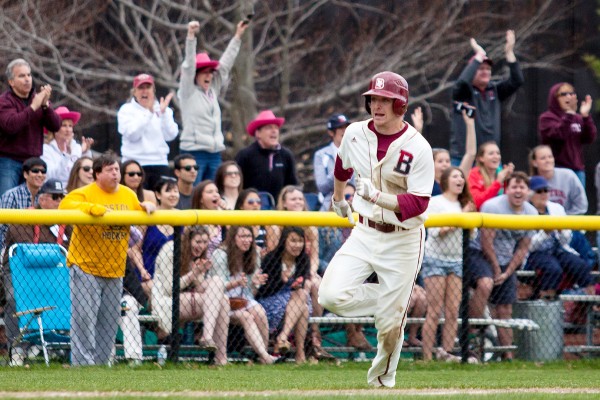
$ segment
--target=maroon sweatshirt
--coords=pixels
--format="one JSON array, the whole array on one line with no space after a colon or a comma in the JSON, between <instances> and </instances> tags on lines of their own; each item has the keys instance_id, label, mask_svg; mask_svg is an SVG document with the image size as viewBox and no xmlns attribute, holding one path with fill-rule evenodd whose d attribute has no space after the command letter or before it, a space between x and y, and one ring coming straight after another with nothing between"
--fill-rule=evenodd
<instances>
[{"instance_id":1,"label":"maroon sweatshirt","mask_svg":"<svg viewBox=\"0 0 600 400\"><path fill-rule=\"evenodd\" d=\"M541 143L551 147L557 167L564 167L576 171L582 171L586 169L583 160L583 145L592 143L596 139L597 129L590 115L585 118L578 114L569 114L562 110L559 104L556 94L559 89L566 82L560 82L551 87L548 97L548 110L540 115L538 123L538 132Z\"/></svg>"},{"instance_id":2,"label":"maroon sweatshirt","mask_svg":"<svg viewBox=\"0 0 600 400\"><path fill-rule=\"evenodd\" d=\"M50 106L45 111L41 108L35 111L30 106L34 91L33 88L27 99L20 98L10 89L0 95L0 157L9 158L17 161L22 162L31 157L37 157L41 156L43 149L43 130L44 126L49 132L57 132L61 126L61 119Z\"/></svg>"}]
</instances>

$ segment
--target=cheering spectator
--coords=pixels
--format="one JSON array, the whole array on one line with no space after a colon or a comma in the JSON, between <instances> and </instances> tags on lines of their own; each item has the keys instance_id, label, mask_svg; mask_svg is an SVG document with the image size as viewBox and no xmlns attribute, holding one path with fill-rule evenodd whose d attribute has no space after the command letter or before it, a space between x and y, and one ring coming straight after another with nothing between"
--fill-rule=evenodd
<instances>
[{"instance_id":1,"label":"cheering spectator","mask_svg":"<svg viewBox=\"0 0 600 400\"><path fill-rule=\"evenodd\" d=\"M568 215L576 215L585 214L588 208L588 202L585 190L580 181L571 169L555 167L555 161L552 150L549 145L539 145L530 151L529 156L529 167L531 176L540 175L548 182L549 190L549 201L557 203L563 206Z\"/></svg>"},{"instance_id":2,"label":"cheering spectator","mask_svg":"<svg viewBox=\"0 0 600 400\"><path fill-rule=\"evenodd\" d=\"M43 145L43 153L41 158L45 161L48 167L47 179L59 179L66 186L72 168L75 162L82 156L86 156L91 157L91 147L95 141L91 138L81 137L82 144L81 145L74 139L74 127L79 120L81 115L79 112L71 111L66 107L57 107L56 112L61 119L61 128L56 132L48 134L53 138L49 143Z\"/></svg>"},{"instance_id":3,"label":"cheering spectator","mask_svg":"<svg viewBox=\"0 0 600 400\"><path fill-rule=\"evenodd\" d=\"M470 303L470 311L472 316L478 318L483 317L485 307L489 301L492 306L492 317L500 319L512 318L512 305L516 300L516 277L514 273L523 263L527 256L532 236L535 231L481 228L476 238L471 243L471 249L468 281L475 290ZM527 200L529 189L529 178L524 172L516 171L507 177L506 193L489 200L482 205L481 212L485 213L515 215L538 215L536 210ZM499 343L504 346L512 345L512 329L498 328ZM512 352L507 352L502 356L506 359L512 359Z\"/></svg>"},{"instance_id":4,"label":"cheering spectator","mask_svg":"<svg viewBox=\"0 0 600 400\"><path fill-rule=\"evenodd\" d=\"M591 295L595 294L594 282L590 273L592 268L579 255L570 245L572 236L572 230L565 229L563 230L538 230L532 238L530 252L525 269L536 271L536 284L534 284L534 297L538 297L537 292L541 298L554 300L559 290L573 287L575 284L584 290L586 294ZM540 215L550 215L565 216L566 212L561 205L548 200L550 187L545 178L541 176L532 176L530 182L530 202L537 210Z\"/></svg>"},{"instance_id":5,"label":"cheering spectator","mask_svg":"<svg viewBox=\"0 0 600 400\"><path fill-rule=\"evenodd\" d=\"M203 349L216 352L214 361L216 365L224 365L228 362L226 353L229 321L230 303L224 291L224 282L216 276L210 277L206 276L211 264L207 254L207 248L209 241L208 233L202 226L186 227L182 236L180 283L181 292L179 297L180 307L179 322L184 322L202 319L203 325L202 335L199 344ZM162 340L172 332L173 276L173 258L174 250L173 241L169 240L161 249L156 259L156 267L151 299L152 313L158 316L159 336Z\"/></svg>"},{"instance_id":6,"label":"cheering spectator","mask_svg":"<svg viewBox=\"0 0 600 400\"><path fill-rule=\"evenodd\" d=\"M421 275L424 279L427 301L427 312L422 334L423 340L423 358L426 362L432 359L432 352L437 336L438 321L443 312L445 319L442 335L442 346L435 351L438 359L454 361L459 361L459 358L451 354L457 334L457 321L462 289L463 266L462 229L454 227L446 227L436 228L432 227L428 229ZM458 167L449 167L442 174L440 181L442 190L442 194L431 198L428 207L428 214L474 212L476 209L466 181L464 172Z\"/></svg>"},{"instance_id":7,"label":"cheering spectator","mask_svg":"<svg viewBox=\"0 0 600 400\"><path fill-rule=\"evenodd\" d=\"M583 145L591 144L596 139L597 129L591 117L592 99L590 95L586 95L579 108L579 115L577 111L577 95L573 86L565 81L552 86L548 95L548 109L539 116L538 131L541 143L550 146L554 155L557 166L573 170L585 188L585 166L583 158Z\"/></svg>"},{"instance_id":8,"label":"cheering spectator","mask_svg":"<svg viewBox=\"0 0 600 400\"><path fill-rule=\"evenodd\" d=\"M34 87L29 63L23 59L15 59L8 63L6 70L6 75L10 88L0 96L0 195L22 183L22 165L25 160L32 157L40 157L43 152L43 127L52 132L57 132L61 126L60 118L49 103L52 90L51 85L42 85L37 93Z\"/></svg>"},{"instance_id":9,"label":"cheering spectator","mask_svg":"<svg viewBox=\"0 0 600 400\"><path fill-rule=\"evenodd\" d=\"M280 129L286 119L277 117L270 110L260 111L256 118L248 124L247 129L248 134L256 138L255 142L238 152L235 159L242 171L245 178L244 183L244 188L255 188L260 191L267 191L276 199L284 185L298 185L294 156L290 150L280 145Z\"/></svg>"},{"instance_id":10,"label":"cheering spectator","mask_svg":"<svg viewBox=\"0 0 600 400\"><path fill-rule=\"evenodd\" d=\"M195 159L199 169L195 184L208 179L215 179L215 173L221 162L221 153L225 148L221 124L221 111L218 99L226 91L230 78L230 73L240 48L242 36L249 24L242 22L238 23L235 34L219 61L210 59L207 53L196 53L197 41L196 36L200 29L200 22L190 20L185 45L185 58L181 68L181 78L179 84L178 96L180 101L183 123L180 145L181 152L190 153Z\"/></svg>"},{"instance_id":11,"label":"cheering spectator","mask_svg":"<svg viewBox=\"0 0 600 400\"><path fill-rule=\"evenodd\" d=\"M476 207L479 211L484 202L490 199L502 194L505 179L514 171L514 163L509 163L503 166L500 165L501 161L500 151L495 142L487 142L480 145L477 154L476 161L476 165L470 172L468 176L468 182L473 199Z\"/></svg>"},{"instance_id":12,"label":"cheering spectator","mask_svg":"<svg viewBox=\"0 0 600 400\"><path fill-rule=\"evenodd\" d=\"M305 243L304 230L297 227L287 227L283 229L277 248L265 256L263 262L263 271L268 277L267 281L257 291L256 298L266 311L270 332L277 335L273 352L280 354L286 354L291 348L289 338L293 331L296 348L295 357L296 363L304 363L306 359L304 344L308 326L309 311L307 293L303 290L304 284L310 273L310 262L305 250Z\"/></svg>"},{"instance_id":13,"label":"cheering spectator","mask_svg":"<svg viewBox=\"0 0 600 400\"><path fill-rule=\"evenodd\" d=\"M472 37L470 41L471 47L475 53L457 80L452 91L452 99L456 104L465 102L475 107L476 111L475 116L476 143L494 142L499 146L501 142L501 104L506 100L524 83L524 78L514 53L515 37L514 31L510 30L506 31L506 41L504 49L506 59L510 72L509 78L501 81L491 81L493 61L487 57L486 52ZM464 140L466 139L464 120L460 113L454 113L452 120L452 131L450 141L450 151L453 165L459 165L463 156L466 152Z\"/></svg>"},{"instance_id":14,"label":"cheering spectator","mask_svg":"<svg viewBox=\"0 0 600 400\"><path fill-rule=\"evenodd\" d=\"M174 93L170 93L165 97L161 97L159 102L156 98L154 80L150 74L139 74L134 79L131 99L120 108L117 114L118 131L122 136L121 154L124 162L131 159L137 160L145 170L146 179L145 188L152 190L157 180L162 176L171 176L167 157L170 150L167 142L174 140L177 136L179 131L173 116L173 111L169 106Z\"/></svg>"},{"instance_id":15,"label":"cheering spectator","mask_svg":"<svg viewBox=\"0 0 600 400\"><path fill-rule=\"evenodd\" d=\"M192 196L192 209L209 210L215 211L225 209L226 205L224 200L220 196L216 185L210 180L204 180L195 187ZM215 249L218 248L222 241L223 237L223 227L219 225L208 225L207 228L209 235L208 256L210 257Z\"/></svg>"},{"instance_id":16,"label":"cheering spectator","mask_svg":"<svg viewBox=\"0 0 600 400\"><path fill-rule=\"evenodd\" d=\"M269 328L265 310L255 299L254 295L260 286L264 284L269 277L259 269L260 258L256 248L253 235L250 227L233 226L228 229L226 238L221 247L214 251L211 259L212 267L209 271L208 276L218 276L225 284L225 290L232 303L230 323L243 326L246 338L263 364L271 364L276 360L267 351L268 344ZM238 308L234 308L234 300L238 302Z\"/></svg>"}]
</instances>

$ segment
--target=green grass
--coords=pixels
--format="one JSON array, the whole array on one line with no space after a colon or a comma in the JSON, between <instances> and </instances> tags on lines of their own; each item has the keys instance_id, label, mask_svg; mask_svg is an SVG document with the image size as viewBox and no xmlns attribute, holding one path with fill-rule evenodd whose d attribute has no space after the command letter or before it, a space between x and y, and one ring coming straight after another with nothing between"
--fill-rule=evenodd
<instances>
[{"instance_id":1,"label":"green grass","mask_svg":"<svg viewBox=\"0 0 600 400\"><path fill-rule=\"evenodd\" d=\"M343 391L350 390L365 390L355 394L337 393L335 399L392 397L393 392L383 389L375 389L367 391L366 374L369 364L348 362L338 366L331 364L307 365L298 366L289 364L269 366L251 365L232 365L220 368L184 363L161 368L151 363L133 369L121 364L112 368L98 367L72 368L53 365L48 368L43 365L33 365L29 368L0 368L0 392L10 392L16 397L20 395L14 392L119 392L109 398L134 398L126 392L163 392L170 392L176 399L199 398L193 392L209 392L220 398L227 392L243 392L245 398L265 398L261 391L269 391L269 399L331 397L335 392L323 393L307 393L302 397L302 391L315 390ZM483 365L452 365L440 363L427 364L402 361L398 369L396 389L527 389L531 388L600 389L600 359L574 361L539 364L528 362L498 363ZM503 399L545 399L555 397L549 394L519 393L496 393L468 398ZM562 394L561 398L573 399L588 398L600 398L600 394ZM435 395L435 399L455 399L465 397L460 395L448 396ZM393 397L424 399L423 395L414 396L409 394L399 396L397 392Z\"/></svg>"}]
</instances>

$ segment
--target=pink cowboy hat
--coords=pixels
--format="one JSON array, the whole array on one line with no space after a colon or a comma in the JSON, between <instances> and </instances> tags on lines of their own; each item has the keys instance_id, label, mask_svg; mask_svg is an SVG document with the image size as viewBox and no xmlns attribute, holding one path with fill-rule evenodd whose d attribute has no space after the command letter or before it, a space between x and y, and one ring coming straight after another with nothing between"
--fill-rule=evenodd
<instances>
[{"instance_id":1,"label":"pink cowboy hat","mask_svg":"<svg viewBox=\"0 0 600 400\"><path fill-rule=\"evenodd\" d=\"M284 124L286 118L277 118L271 110L264 110L259 113L258 116L247 125L247 133L252 136L255 136L255 131L261 127L270 124L274 124L280 127Z\"/></svg>"},{"instance_id":2,"label":"pink cowboy hat","mask_svg":"<svg viewBox=\"0 0 600 400\"><path fill-rule=\"evenodd\" d=\"M69 120L69 119L73 121L73 125L77 124L81 116L81 113L73 111L70 111L67 107L63 106L60 106L62 107L58 107L55 111L57 115L58 114L61 119L61 123L65 120Z\"/></svg>"},{"instance_id":3,"label":"pink cowboy hat","mask_svg":"<svg viewBox=\"0 0 600 400\"><path fill-rule=\"evenodd\" d=\"M205 68L209 67L213 69L218 69L219 63L219 61L210 59L207 53L203 52L202 53L198 53L196 56L196 70Z\"/></svg>"}]
</instances>

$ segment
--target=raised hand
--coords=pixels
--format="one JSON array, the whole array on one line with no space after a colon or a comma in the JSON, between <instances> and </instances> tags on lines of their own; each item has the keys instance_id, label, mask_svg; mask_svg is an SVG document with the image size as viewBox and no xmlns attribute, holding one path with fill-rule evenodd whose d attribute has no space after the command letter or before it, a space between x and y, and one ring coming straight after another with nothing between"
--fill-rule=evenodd
<instances>
[{"instance_id":1,"label":"raised hand","mask_svg":"<svg viewBox=\"0 0 600 400\"><path fill-rule=\"evenodd\" d=\"M94 142L94 139L92 138L82 136L82 140L81 138L82 144L81 143L82 149L82 153L84 153L89 150L93 146Z\"/></svg>"},{"instance_id":2,"label":"raised hand","mask_svg":"<svg viewBox=\"0 0 600 400\"><path fill-rule=\"evenodd\" d=\"M188 37L191 38L195 38L196 34L198 33L200 29L200 25L198 21L194 20L188 23Z\"/></svg>"},{"instance_id":3,"label":"raised hand","mask_svg":"<svg viewBox=\"0 0 600 400\"><path fill-rule=\"evenodd\" d=\"M166 97L161 97L160 100L160 111L163 115L166 109L169 105L174 95L174 92L170 92Z\"/></svg>"},{"instance_id":4,"label":"raised hand","mask_svg":"<svg viewBox=\"0 0 600 400\"><path fill-rule=\"evenodd\" d=\"M590 113L592 106L592 98L590 95L586 95L584 100L581 102L580 109L580 114L584 117L588 117Z\"/></svg>"},{"instance_id":5,"label":"raised hand","mask_svg":"<svg viewBox=\"0 0 600 400\"><path fill-rule=\"evenodd\" d=\"M248 28L249 24L244 21L240 21L237 25L236 30L235 37L239 39L242 37L246 29Z\"/></svg>"},{"instance_id":6,"label":"raised hand","mask_svg":"<svg viewBox=\"0 0 600 400\"><path fill-rule=\"evenodd\" d=\"M470 44L474 52L478 55L486 56L487 53L486 52L481 45L480 46L474 38L471 38L470 40Z\"/></svg>"}]
</instances>

